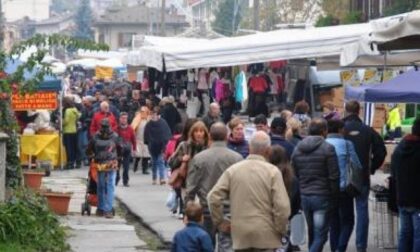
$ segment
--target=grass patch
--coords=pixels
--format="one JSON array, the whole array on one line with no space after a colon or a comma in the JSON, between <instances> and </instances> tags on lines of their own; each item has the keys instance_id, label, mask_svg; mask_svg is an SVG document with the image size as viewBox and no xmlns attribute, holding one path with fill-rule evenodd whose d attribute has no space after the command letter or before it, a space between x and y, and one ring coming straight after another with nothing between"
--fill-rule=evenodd
<instances>
[{"instance_id":1,"label":"grass patch","mask_svg":"<svg viewBox=\"0 0 420 252\"><path fill-rule=\"evenodd\" d=\"M29 248L16 243L0 243L0 251L5 252L23 252L21 251L30 252L35 252L37 251L33 248Z\"/></svg>"}]
</instances>

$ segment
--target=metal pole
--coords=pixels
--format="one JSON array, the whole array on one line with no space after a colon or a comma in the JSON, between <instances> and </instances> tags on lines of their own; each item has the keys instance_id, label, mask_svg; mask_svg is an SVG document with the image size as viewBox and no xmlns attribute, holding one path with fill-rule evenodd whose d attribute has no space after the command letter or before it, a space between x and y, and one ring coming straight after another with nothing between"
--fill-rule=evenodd
<instances>
[{"instance_id":1,"label":"metal pole","mask_svg":"<svg viewBox=\"0 0 420 252\"><path fill-rule=\"evenodd\" d=\"M62 170L64 169L63 158L62 138L63 134L63 118L62 114L63 106L63 94L64 92L62 88L61 89L59 92L59 110L60 120L59 139L59 147L60 165L60 169ZM61 86L63 86L62 84Z\"/></svg>"},{"instance_id":2,"label":"metal pole","mask_svg":"<svg viewBox=\"0 0 420 252\"><path fill-rule=\"evenodd\" d=\"M254 21L253 19L254 23L254 30L258 31L259 29L259 0L254 0L253 3L254 7L253 5L254 12L253 13Z\"/></svg>"},{"instance_id":3,"label":"metal pole","mask_svg":"<svg viewBox=\"0 0 420 252\"><path fill-rule=\"evenodd\" d=\"M166 19L165 21L166 15L166 0L162 0L161 13L161 26L160 28L161 36L165 36L166 34Z\"/></svg>"}]
</instances>

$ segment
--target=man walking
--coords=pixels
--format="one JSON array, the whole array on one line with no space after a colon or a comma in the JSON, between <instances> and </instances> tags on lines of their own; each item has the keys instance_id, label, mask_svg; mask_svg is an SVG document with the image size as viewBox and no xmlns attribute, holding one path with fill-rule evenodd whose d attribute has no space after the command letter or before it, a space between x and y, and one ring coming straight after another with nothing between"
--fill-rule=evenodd
<instances>
[{"instance_id":1,"label":"man walking","mask_svg":"<svg viewBox=\"0 0 420 252\"><path fill-rule=\"evenodd\" d=\"M272 251L277 249L281 246L280 241L282 235L286 234L288 219L290 215L290 205L288 195L286 191L281 173L277 167L265 162L270 152L270 137L265 133L261 131L255 133L250 142L250 154L247 159L232 166L227 170L223 174L210 192L207 198L213 222L222 232L232 231L233 247L235 251ZM223 201L229 199L231 210L231 221L224 219L223 210Z\"/></svg>"},{"instance_id":2,"label":"man walking","mask_svg":"<svg viewBox=\"0 0 420 252\"><path fill-rule=\"evenodd\" d=\"M213 225L208 207L207 196L209 192L223 173L228 168L232 165L242 160L242 156L236 152L227 148L227 143L228 131L225 124L218 122L211 126L210 133L212 143L209 149L203 151L196 155L192 161L193 163L192 167L188 172L187 180L186 201L193 201L197 195L204 210L204 227L211 236L214 242L215 228ZM219 247L218 251L230 251L232 246L230 235L219 231Z\"/></svg>"},{"instance_id":3,"label":"man walking","mask_svg":"<svg viewBox=\"0 0 420 252\"><path fill-rule=\"evenodd\" d=\"M159 171L160 183L162 185L166 184L165 175L165 171L166 169L163 157L163 154L167 143L171 137L171 131L168 125L165 120L160 118L160 110L157 105L153 110L151 120L146 124L144 134L145 142L148 146L152 161L152 171L153 185L157 185L157 174Z\"/></svg>"},{"instance_id":4,"label":"man walking","mask_svg":"<svg viewBox=\"0 0 420 252\"><path fill-rule=\"evenodd\" d=\"M292 164L300 184L302 207L304 211L308 227L308 232L309 240L308 242L309 252L322 252L324 245L327 240L329 225L329 213L330 209L335 207L334 202L339 198L339 168L334 146L326 142L325 138L327 135L327 124L326 120L319 118L312 120L309 126L309 135L298 144L292 156Z\"/></svg>"},{"instance_id":5,"label":"man walking","mask_svg":"<svg viewBox=\"0 0 420 252\"><path fill-rule=\"evenodd\" d=\"M412 134L408 135L399 143L392 156L391 167L392 176L396 186L396 192L397 204L399 208L400 226L398 244L398 251L403 252L412 251L416 252L420 251L420 197L417 195L420 191L420 135L420 118L417 118L414 123L412 129Z\"/></svg>"},{"instance_id":6,"label":"man walking","mask_svg":"<svg viewBox=\"0 0 420 252\"><path fill-rule=\"evenodd\" d=\"M101 121L99 133L95 134L89 144L87 151L90 157L95 159L93 161L98 173L98 178L97 189L98 201L97 216L104 216L107 218L113 218L113 205L115 184L116 170L118 167L118 155L120 152L120 148L121 144L117 135L114 131L113 133L109 120L105 118Z\"/></svg>"},{"instance_id":7,"label":"man walking","mask_svg":"<svg viewBox=\"0 0 420 252\"><path fill-rule=\"evenodd\" d=\"M356 101L350 101L345 104L345 109L348 116L344 118L345 124L345 138L353 143L364 172L364 188L360 195L356 197L356 212L357 216L356 221L356 244L357 252L367 252L369 222L368 201L370 183L370 175L375 173L376 170L381 167L386 156L386 149L383 141L380 135L373 129L362 122L359 117L360 109L360 104Z\"/></svg>"},{"instance_id":8,"label":"man walking","mask_svg":"<svg viewBox=\"0 0 420 252\"><path fill-rule=\"evenodd\" d=\"M136 139L134 131L128 123L128 113L122 112L120 115L119 121L120 123L117 132L122 141L122 159L120 163L123 167L123 184L126 188L130 185L128 183L129 181L129 167L132 156L132 152L136 150ZM118 169L116 184L117 186L120 179L120 173Z\"/></svg>"},{"instance_id":9,"label":"man walking","mask_svg":"<svg viewBox=\"0 0 420 252\"><path fill-rule=\"evenodd\" d=\"M108 102L104 101L100 103L100 111L96 112L93 117L92 120L89 131L91 136L93 136L100 130L101 126L101 121L106 118L109 122L111 128L114 132L118 129L117 128L118 125L115 117L110 111L110 107Z\"/></svg>"},{"instance_id":10,"label":"man walking","mask_svg":"<svg viewBox=\"0 0 420 252\"><path fill-rule=\"evenodd\" d=\"M220 108L219 104L215 103L211 103L210 106L208 113L208 114L203 117L202 120L208 129L210 129L213 123L218 122L222 121L220 114Z\"/></svg>"}]
</instances>

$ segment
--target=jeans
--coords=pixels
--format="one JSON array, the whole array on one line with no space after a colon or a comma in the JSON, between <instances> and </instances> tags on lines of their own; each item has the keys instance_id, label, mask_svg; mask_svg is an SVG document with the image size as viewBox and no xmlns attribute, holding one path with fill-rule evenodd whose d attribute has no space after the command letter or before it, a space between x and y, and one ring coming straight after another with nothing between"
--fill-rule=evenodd
<instances>
[{"instance_id":1,"label":"jeans","mask_svg":"<svg viewBox=\"0 0 420 252\"><path fill-rule=\"evenodd\" d=\"M106 213L112 212L113 207L114 193L115 186L116 172L115 170L111 170L109 171L102 171L98 172L98 182L97 186L98 204L98 209L99 209Z\"/></svg>"},{"instance_id":2,"label":"jeans","mask_svg":"<svg viewBox=\"0 0 420 252\"><path fill-rule=\"evenodd\" d=\"M129 152L128 154L124 154L122 158L121 165L122 163L123 173L123 183L124 185L128 185L129 177L129 167L131 159L131 155ZM116 186L120 180L120 172L118 169L116 181Z\"/></svg>"},{"instance_id":3,"label":"jeans","mask_svg":"<svg viewBox=\"0 0 420 252\"><path fill-rule=\"evenodd\" d=\"M63 136L63 143L65 147L67 158L68 166L73 166L76 160L77 146L77 134L75 133L64 133Z\"/></svg>"},{"instance_id":4,"label":"jeans","mask_svg":"<svg viewBox=\"0 0 420 252\"><path fill-rule=\"evenodd\" d=\"M178 207L179 211L178 212L179 214L183 214L184 212L184 203L182 195L182 188L175 188L174 190L176 194L176 199L178 203Z\"/></svg>"},{"instance_id":5,"label":"jeans","mask_svg":"<svg viewBox=\"0 0 420 252\"><path fill-rule=\"evenodd\" d=\"M164 180L165 178L165 169L166 171L165 163L163 159L163 154L160 154L157 156L152 155L152 176L153 180L156 180L157 178L157 174L159 171L159 176L161 180Z\"/></svg>"},{"instance_id":6,"label":"jeans","mask_svg":"<svg viewBox=\"0 0 420 252\"><path fill-rule=\"evenodd\" d=\"M81 163L83 161L87 161L86 151L88 143L88 134L87 130L79 130L77 134L77 159L76 157L77 163Z\"/></svg>"},{"instance_id":7,"label":"jeans","mask_svg":"<svg viewBox=\"0 0 420 252\"><path fill-rule=\"evenodd\" d=\"M338 208L332 209L331 213L330 226L330 241L331 251L345 252L354 227L354 199L345 193L341 192L338 204Z\"/></svg>"},{"instance_id":8,"label":"jeans","mask_svg":"<svg viewBox=\"0 0 420 252\"><path fill-rule=\"evenodd\" d=\"M203 226L204 228L210 236L214 246L216 242L216 237L217 239L217 251L220 252L232 252L233 250L233 243L232 238L230 233L228 233L218 232L212 221L211 216L207 214L204 214L204 219Z\"/></svg>"},{"instance_id":9,"label":"jeans","mask_svg":"<svg viewBox=\"0 0 420 252\"><path fill-rule=\"evenodd\" d=\"M329 224L330 198L325 196L307 195L301 195L302 202L302 206L306 218L308 229L308 244L309 252L322 252L325 242L327 241Z\"/></svg>"},{"instance_id":10,"label":"jeans","mask_svg":"<svg viewBox=\"0 0 420 252\"><path fill-rule=\"evenodd\" d=\"M218 252L233 252L233 243L232 238L230 233L217 232L217 239L218 243L217 244Z\"/></svg>"},{"instance_id":11,"label":"jeans","mask_svg":"<svg viewBox=\"0 0 420 252\"><path fill-rule=\"evenodd\" d=\"M356 209L357 219L356 226L356 246L357 250L366 251L367 249L368 240L369 218L368 200L369 194L369 186L365 186L367 187L364 187L360 195L356 197Z\"/></svg>"},{"instance_id":12,"label":"jeans","mask_svg":"<svg viewBox=\"0 0 420 252\"><path fill-rule=\"evenodd\" d=\"M398 248L398 252L420 252L420 209L412 208L408 208L400 207L399 212L400 224L399 229Z\"/></svg>"}]
</instances>

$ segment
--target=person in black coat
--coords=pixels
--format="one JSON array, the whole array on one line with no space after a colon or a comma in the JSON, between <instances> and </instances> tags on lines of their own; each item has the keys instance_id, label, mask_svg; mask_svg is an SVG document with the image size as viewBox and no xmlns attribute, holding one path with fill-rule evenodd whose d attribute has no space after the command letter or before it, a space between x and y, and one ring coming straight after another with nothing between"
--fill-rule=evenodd
<instances>
[{"instance_id":1,"label":"person in black coat","mask_svg":"<svg viewBox=\"0 0 420 252\"><path fill-rule=\"evenodd\" d=\"M372 128L364 124L359 117L360 111L360 104L356 101L350 101L345 104L345 109L348 116L344 118L345 125L344 129L345 133L345 139L350 140L353 144L364 171L364 189L360 195L356 197L356 212L357 216L356 227L356 243L357 251L367 251L369 223L369 217L368 202L370 183L370 175L375 173L375 171L381 167L387 154L384 142L380 135Z\"/></svg>"},{"instance_id":2,"label":"person in black coat","mask_svg":"<svg viewBox=\"0 0 420 252\"><path fill-rule=\"evenodd\" d=\"M165 120L171 130L171 133L174 133L176 125L180 123L181 123L182 120L180 114L177 109L174 105L174 101L175 102L173 97L166 97L161 100L164 104L161 110L161 118Z\"/></svg>"},{"instance_id":3,"label":"person in black coat","mask_svg":"<svg viewBox=\"0 0 420 252\"><path fill-rule=\"evenodd\" d=\"M280 117L277 117L273 119L273 120L270 127L271 128L270 135L272 147L274 145L279 145L283 147L286 151L288 159L290 160L295 147L295 146L288 141L287 141L285 136L287 128L287 125L286 120Z\"/></svg>"},{"instance_id":4,"label":"person in black coat","mask_svg":"<svg viewBox=\"0 0 420 252\"><path fill-rule=\"evenodd\" d=\"M145 129L144 136L145 144L147 144L151 156L152 162L152 171L153 185L157 184L157 173L159 170L160 184L162 185L166 183L165 178L165 172L166 168L164 163L163 156L166 146L168 142L171 137L171 131L166 121L160 118L160 109L157 105L153 110L151 120L146 124Z\"/></svg>"},{"instance_id":5,"label":"person in black coat","mask_svg":"<svg viewBox=\"0 0 420 252\"><path fill-rule=\"evenodd\" d=\"M308 245L310 251L322 251L328 237L329 219L329 213L330 209L335 207L339 196L339 171L338 162L334 146L326 142L325 138L327 134L327 123L325 119L319 118L314 118L309 125L309 136L305 137L296 147L292 155L292 164L295 174L299 181L302 205L307 222L309 238Z\"/></svg>"},{"instance_id":6,"label":"person in black coat","mask_svg":"<svg viewBox=\"0 0 420 252\"><path fill-rule=\"evenodd\" d=\"M396 148L392 156L391 163L391 171L396 193L397 204L399 209L400 224L398 246L399 251L418 251L420 248L420 229L412 227L419 227L420 223L420 199L419 195L420 189L420 133L420 118L417 118L412 128L412 134L406 135Z\"/></svg>"}]
</instances>

